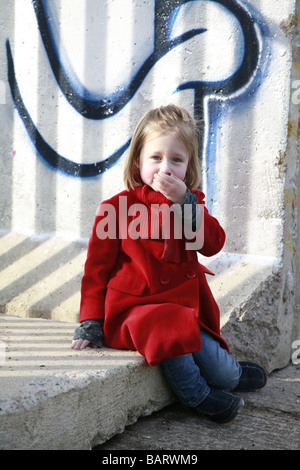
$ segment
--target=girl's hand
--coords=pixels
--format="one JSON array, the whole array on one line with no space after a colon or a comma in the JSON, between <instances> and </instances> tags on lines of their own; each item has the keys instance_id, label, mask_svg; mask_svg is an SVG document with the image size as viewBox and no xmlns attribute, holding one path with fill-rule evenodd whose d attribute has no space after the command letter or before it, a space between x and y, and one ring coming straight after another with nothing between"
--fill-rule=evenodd
<instances>
[{"instance_id":1,"label":"girl's hand","mask_svg":"<svg viewBox=\"0 0 300 470\"><path fill-rule=\"evenodd\" d=\"M90 342L90 341L83 339L79 338L81 339L78 339L72 340L72 343L71 348L77 350L82 350L86 348L86 347L90 345L90 347L99 349L98 346L95 345Z\"/></svg>"},{"instance_id":2,"label":"girl's hand","mask_svg":"<svg viewBox=\"0 0 300 470\"><path fill-rule=\"evenodd\" d=\"M159 172L155 174L153 178L153 182L151 186L154 190L159 192L163 194L166 198L170 200L174 203L183 204L186 197L187 188L184 182L171 173L165 173L160 170Z\"/></svg>"}]
</instances>

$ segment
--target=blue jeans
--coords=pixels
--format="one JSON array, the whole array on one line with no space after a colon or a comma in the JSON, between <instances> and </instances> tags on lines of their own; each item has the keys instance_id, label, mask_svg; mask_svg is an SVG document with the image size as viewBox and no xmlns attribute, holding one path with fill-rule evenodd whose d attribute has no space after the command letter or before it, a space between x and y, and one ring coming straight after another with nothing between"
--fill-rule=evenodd
<instances>
[{"instance_id":1,"label":"blue jeans","mask_svg":"<svg viewBox=\"0 0 300 470\"><path fill-rule=\"evenodd\" d=\"M163 360L161 364L164 375L171 388L179 400L185 405L191 407L196 407L206 398L210 391L210 387L220 389L224 391L230 391L237 387L242 371L240 364L225 350L220 346L219 342L206 332L201 329L201 350L197 352Z\"/></svg>"}]
</instances>

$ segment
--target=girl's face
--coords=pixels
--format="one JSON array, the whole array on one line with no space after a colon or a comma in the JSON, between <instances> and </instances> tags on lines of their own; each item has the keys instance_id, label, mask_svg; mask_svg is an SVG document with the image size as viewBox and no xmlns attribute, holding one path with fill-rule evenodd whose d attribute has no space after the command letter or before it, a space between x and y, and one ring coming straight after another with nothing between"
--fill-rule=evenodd
<instances>
[{"instance_id":1,"label":"girl's face","mask_svg":"<svg viewBox=\"0 0 300 470\"><path fill-rule=\"evenodd\" d=\"M189 156L187 148L179 138L172 132L160 134L156 133L149 137L142 148L139 159L137 163L142 181L152 187L154 174L161 172L166 174L173 175L183 181L185 177L189 160Z\"/></svg>"}]
</instances>

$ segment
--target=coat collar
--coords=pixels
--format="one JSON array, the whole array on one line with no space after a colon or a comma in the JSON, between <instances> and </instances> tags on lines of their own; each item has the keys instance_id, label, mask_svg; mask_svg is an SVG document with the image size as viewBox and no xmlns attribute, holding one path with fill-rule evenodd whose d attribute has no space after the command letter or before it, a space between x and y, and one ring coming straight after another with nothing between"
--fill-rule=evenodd
<instances>
[{"instance_id":1,"label":"coat collar","mask_svg":"<svg viewBox=\"0 0 300 470\"><path fill-rule=\"evenodd\" d=\"M150 206L156 204L168 204L170 207L173 203L162 194L158 192L153 190L149 185L142 185L144 186L139 186L134 189L134 192L137 198L148 206Z\"/></svg>"},{"instance_id":2,"label":"coat collar","mask_svg":"<svg viewBox=\"0 0 300 470\"><path fill-rule=\"evenodd\" d=\"M148 208L148 227L151 227L151 206L158 205L167 204L170 208L173 203L162 194L153 190L150 186L146 185L142 185L137 187L132 190L138 200L145 204ZM161 261L178 264L181 262L180 256L182 242L182 239L174 238L173 233L173 226L170 227L171 236L164 239L164 247L163 252L161 256ZM160 220L160 229L162 234L162 227L164 223L163 212L161 212L159 220ZM174 223L180 223L182 222L174 219ZM176 218L178 214L171 214ZM168 222L173 219L168 217ZM188 257L190 254L188 251Z\"/></svg>"}]
</instances>

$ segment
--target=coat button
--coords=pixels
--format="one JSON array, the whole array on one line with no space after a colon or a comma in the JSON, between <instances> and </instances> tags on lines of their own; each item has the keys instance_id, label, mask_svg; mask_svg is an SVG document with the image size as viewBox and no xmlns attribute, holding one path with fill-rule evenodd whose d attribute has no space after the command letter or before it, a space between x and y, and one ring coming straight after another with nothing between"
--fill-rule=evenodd
<instances>
[{"instance_id":1,"label":"coat button","mask_svg":"<svg viewBox=\"0 0 300 470\"><path fill-rule=\"evenodd\" d=\"M169 283L169 277L166 275L162 275L160 278L160 283L163 285L165 285Z\"/></svg>"},{"instance_id":2,"label":"coat button","mask_svg":"<svg viewBox=\"0 0 300 470\"><path fill-rule=\"evenodd\" d=\"M193 279L197 276L196 275L195 271L191 270L190 272L189 270L186 274L186 277L189 279Z\"/></svg>"}]
</instances>

